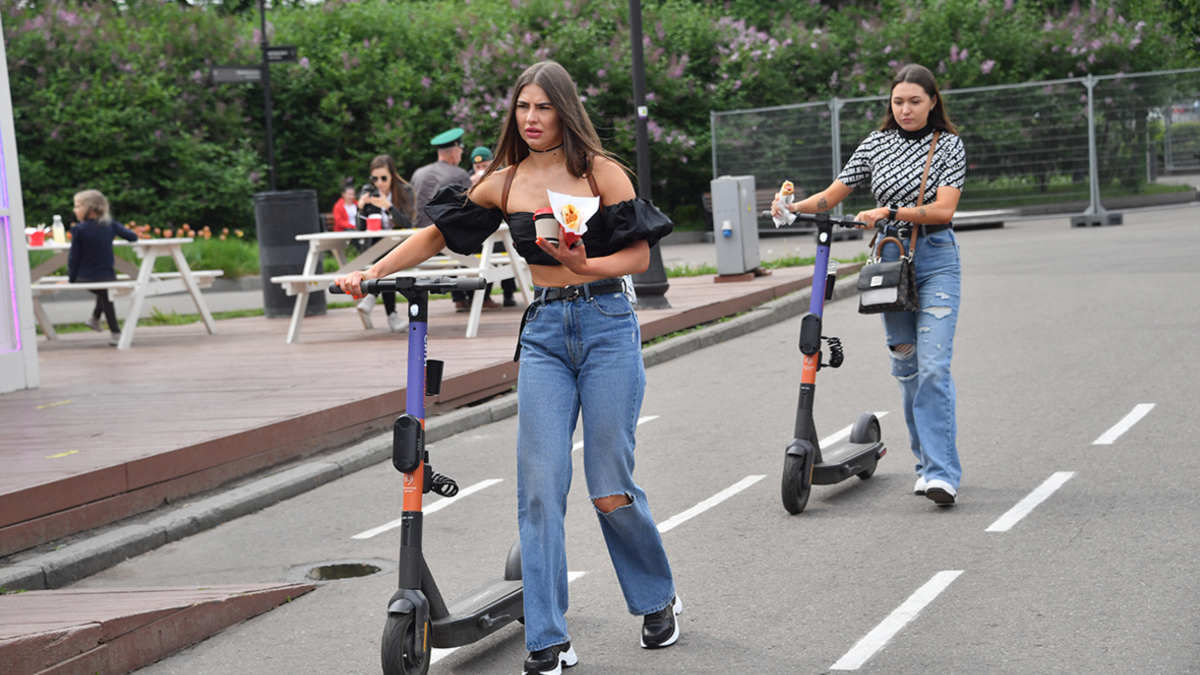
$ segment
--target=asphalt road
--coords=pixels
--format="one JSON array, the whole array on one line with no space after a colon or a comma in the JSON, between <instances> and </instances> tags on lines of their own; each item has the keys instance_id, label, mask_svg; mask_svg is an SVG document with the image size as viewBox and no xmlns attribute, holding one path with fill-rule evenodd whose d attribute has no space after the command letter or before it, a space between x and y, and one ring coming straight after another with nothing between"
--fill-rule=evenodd
<instances>
[{"instance_id":1,"label":"asphalt road","mask_svg":"<svg viewBox=\"0 0 1200 675\"><path fill-rule=\"evenodd\" d=\"M1193 568L1200 539L1195 515L1200 509L1195 335L1200 334L1200 208L1127 213L1125 226L1071 230L1064 219L1010 223L1005 229L960 233L965 287L954 360L964 480L956 507L942 508L912 495L913 463L878 318L858 315L853 300L827 306L824 334L842 337L847 363L819 374L815 421L823 439L852 423L861 411L878 411L889 452L871 480L815 487L806 512L787 516L778 496L783 450L790 439L799 379L796 319L649 368L636 475L660 524L705 503L663 534L685 608L680 642L655 653L637 648L640 620L627 614L581 479L581 450L575 452L577 478L567 522L569 569L583 574L571 584L570 630L581 661L570 673L822 673L847 669L867 673L1200 673L1200 579ZM385 463L124 563L79 583L77 587L229 584L299 579L314 565L343 561L374 561L384 572L372 577L325 583L318 590L140 671L144 673L376 673L386 603L394 587L398 530L352 538L399 517L399 476ZM426 556L447 597L498 575L516 534L514 418L430 445L434 468L467 487L498 480L425 517ZM436 657L431 674L517 673L525 654L520 626L512 625L483 641Z\"/></svg>"}]
</instances>

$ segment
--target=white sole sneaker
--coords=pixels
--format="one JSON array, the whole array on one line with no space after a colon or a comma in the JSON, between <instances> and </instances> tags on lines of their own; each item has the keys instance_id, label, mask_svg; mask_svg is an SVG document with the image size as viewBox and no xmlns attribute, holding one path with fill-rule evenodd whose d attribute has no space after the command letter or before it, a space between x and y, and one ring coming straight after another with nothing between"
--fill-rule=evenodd
<instances>
[{"instance_id":1,"label":"white sole sneaker","mask_svg":"<svg viewBox=\"0 0 1200 675\"><path fill-rule=\"evenodd\" d=\"M640 640L640 646L645 649L660 648L671 646L677 641L680 635L680 626L677 618L674 621L674 629L672 634L669 639L654 647L649 646L645 643L644 638ZM677 617L683 612L682 601L677 593L673 605L673 615Z\"/></svg>"},{"instance_id":2,"label":"white sole sneaker","mask_svg":"<svg viewBox=\"0 0 1200 675\"><path fill-rule=\"evenodd\" d=\"M578 658L572 644L567 651L559 654L559 661L555 668L548 670L523 670L521 675L561 675L563 668L572 667L578 664Z\"/></svg>"},{"instance_id":3,"label":"white sole sneaker","mask_svg":"<svg viewBox=\"0 0 1200 675\"><path fill-rule=\"evenodd\" d=\"M917 480L914 486L913 491L915 495L920 496L925 496L926 492L927 484L925 478L922 476L917 479Z\"/></svg>"},{"instance_id":4,"label":"white sole sneaker","mask_svg":"<svg viewBox=\"0 0 1200 675\"><path fill-rule=\"evenodd\" d=\"M949 483L936 479L926 481L925 496L940 506L949 506L955 504L956 500L956 490Z\"/></svg>"}]
</instances>

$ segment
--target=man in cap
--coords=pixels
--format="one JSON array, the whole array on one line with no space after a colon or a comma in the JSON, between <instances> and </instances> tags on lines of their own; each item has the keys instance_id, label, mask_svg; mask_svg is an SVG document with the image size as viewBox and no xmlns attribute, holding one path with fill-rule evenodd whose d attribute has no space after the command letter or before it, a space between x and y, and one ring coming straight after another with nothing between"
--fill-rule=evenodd
<instances>
[{"instance_id":1,"label":"man in cap","mask_svg":"<svg viewBox=\"0 0 1200 675\"><path fill-rule=\"evenodd\" d=\"M470 160L473 165L474 170L471 175L471 183L473 187L488 169L492 161L493 157L492 153L488 147L480 146L472 150L470 156Z\"/></svg>"},{"instance_id":2,"label":"man in cap","mask_svg":"<svg viewBox=\"0 0 1200 675\"><path fill-rule=\"evenodd\" d=\"M461 139L465 132L462 128L454 128L437 135L429 143L437 148L438 160L416 170L411 179L417 216L414 222L415 227L422 228L433 224L431 219L424 213L424 208L443 187L454 184L466 186L472 185L471 175L459 166L463 155ZM466 293L456 291L452 294L457 310L464 311L469 309ZM484 302L484 307L490 308L498 306L488 297Z\"/></svg>"}]
</instances>

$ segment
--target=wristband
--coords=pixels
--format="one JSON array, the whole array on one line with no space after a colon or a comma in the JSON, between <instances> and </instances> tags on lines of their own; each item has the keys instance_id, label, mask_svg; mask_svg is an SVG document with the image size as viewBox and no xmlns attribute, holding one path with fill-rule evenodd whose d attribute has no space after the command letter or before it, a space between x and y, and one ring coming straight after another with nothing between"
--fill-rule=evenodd
<instances>
[{"instance_id":1,"label":"wristband","mask_svg":"<svg viewBox=\"0 0 1200 675\"><path fill-rule=\"evenodd\" d=\"M898 207L894 205L889 205L888 208L889 213L888 214L889 219L896 220L898 213Z\"/></svg>"}]
</instances>

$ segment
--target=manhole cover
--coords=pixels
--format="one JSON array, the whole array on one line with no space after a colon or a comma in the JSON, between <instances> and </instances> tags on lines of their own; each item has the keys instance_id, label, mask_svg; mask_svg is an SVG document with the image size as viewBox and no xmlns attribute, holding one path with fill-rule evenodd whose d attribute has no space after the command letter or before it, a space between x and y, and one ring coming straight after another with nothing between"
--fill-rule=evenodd
<instances>
[{"instance_id":1,"label":"manhole cover","mask_svg":"<svg viewBox=\"0 0 1200 675\"><path fill-rule=\"evenodd\" d=\"M306 578L316 581L326 581L350 579L370 576L382 572L381 568L375 565L364 563L341 563L316 566L307 573Z\"/></svg>"}]
</instances>

